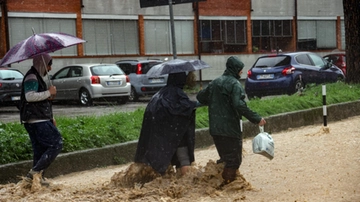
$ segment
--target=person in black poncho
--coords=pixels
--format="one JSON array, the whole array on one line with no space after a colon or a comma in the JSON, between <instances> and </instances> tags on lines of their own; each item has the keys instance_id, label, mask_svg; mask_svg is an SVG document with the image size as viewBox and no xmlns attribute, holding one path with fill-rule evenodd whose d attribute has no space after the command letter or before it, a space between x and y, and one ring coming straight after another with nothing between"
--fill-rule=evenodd
<instances>
[{"instance_id":1,"label":"person in black poncho","mask_svg":"<svg viewBox=\"0 0 360 202\"><path fill-rule=\"evenodd\" d=\"M147 106L144 114L141 132L139 137L135 159L135 163L143 163L152 167L157 172L163 175L171 164L180 169L182 175L186 173L189 167L194 160L195 128L195 109L197 105L197 101L191 101L183 90L187 76L185 72L169 74L167 85L161 89L152 97Z\"/></svg>"}]
</instances>

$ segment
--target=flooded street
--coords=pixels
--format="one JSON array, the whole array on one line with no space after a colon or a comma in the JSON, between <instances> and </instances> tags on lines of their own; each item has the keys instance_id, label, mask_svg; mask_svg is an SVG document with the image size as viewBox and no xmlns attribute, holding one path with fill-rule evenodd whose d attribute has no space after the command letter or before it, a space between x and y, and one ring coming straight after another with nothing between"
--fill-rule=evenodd
<instances>
[{"instance_id":1,"label":"flooded street","mask_svg":"<svg viewBox=\"0 0 360 202\"><path fill-rule=\"evenodd\" d=\"M0 185L0 201L8 202L13 201L83 201L96 202L100 201L115 202L119 201L164 202L183 201L187 202L198 201L209 202L238 201L261 202L284 202L295 201L299 202L350 201L360 201L360 160L359 156L360 150L360 130L357 124L360 120L360 115L336 122L330 122L326 131L321 124L290 129L272 135L275 143L275 156L272 161L263 156L252 153L252 143L250 138L244 141L244 154L243 161L235 181L225 186L220 186L222 180L221 175L222 165L213 163L219 158L214 146L195 150L195 161L189 174L181 177L173 171L169 171L165 176L158 176L148 169L132 163L89 170L70 174L50 179L51 184L48 188L26 183L20 179L17 184L12 183Z\"/></svg>"}]
</instances>

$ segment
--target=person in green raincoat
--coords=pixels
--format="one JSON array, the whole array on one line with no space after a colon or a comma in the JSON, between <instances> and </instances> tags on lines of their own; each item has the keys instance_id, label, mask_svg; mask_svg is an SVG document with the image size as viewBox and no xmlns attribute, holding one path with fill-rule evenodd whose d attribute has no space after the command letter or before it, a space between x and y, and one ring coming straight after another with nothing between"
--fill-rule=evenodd
<instances>
[{"instance_id":1,"label":"person in green raincoat","mask_svg":"<svg viewBox=\"0 0 360 202\"><path fill-rule=\"evenodd\" d=\"M209 131L212 137L220 158L219 162L223 162L225 163L222 175L225 184L229 183L235 180L236 176L236 172L239 168L242 161L242 142L243 138L240 123L243 116L247 118L251 122L262 126L266 124L266 121L259 115L255 112L249 109L245 101L245 92L239 80L244 64L235 55L228 58L226 65L226 69L222 75L210 82L208 86L197 94L197 100L202 104L208 106L209 124Z\"/></svg>"}]
</instances>

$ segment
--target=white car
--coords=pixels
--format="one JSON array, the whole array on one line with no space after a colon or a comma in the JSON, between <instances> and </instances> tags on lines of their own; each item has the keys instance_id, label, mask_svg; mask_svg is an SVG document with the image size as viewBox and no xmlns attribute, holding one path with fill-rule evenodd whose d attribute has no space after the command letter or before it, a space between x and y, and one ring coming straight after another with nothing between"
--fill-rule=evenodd
<instances>
[{"instance_id":1,"label":"white car","mask_svg":"<svg viewBox=\"0 0 360 202\"><path fill-rule=\"evenodd\" d=\"M56 86L57 93L54 99L55 101L76 100L81 105L87 106L93 104L93 100L116 101L120 104L125 104L129 99L131 88L130 80L118 66L114 64L90 63L92 64L74 64L66 66L57 71L51 78L52 85Z\"/></svg>"}]
</instances>

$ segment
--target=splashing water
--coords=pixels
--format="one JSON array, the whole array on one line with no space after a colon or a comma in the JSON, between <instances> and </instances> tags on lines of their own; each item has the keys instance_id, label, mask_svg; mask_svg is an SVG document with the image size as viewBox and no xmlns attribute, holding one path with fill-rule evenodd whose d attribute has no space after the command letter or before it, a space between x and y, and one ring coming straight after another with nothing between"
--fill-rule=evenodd
<instances>
[{"instance_id":1,"label":"splashing water","mask_svg":"<svg viewBox=\"0 0 360 202\"><path fill-rule=\"evenodd\" d=\"M40 180L41 176L35 176L32 185L23 180L16 184L0 185L0 201L14 201L18 200L27 201L124 201L139 201L143 202L152 201L175 201L179 200L184 201L221 201L225 199L232 193L238 194L254 189L238 171L236 180L229 184L220 186L223 181L221 174L224 165L215 163L212 159L204 166L192 165L187 174L182 175L170 166L163 176L157 173L149 166L143 164L135 163L131 164L126 170L120 172L114 173L107 183L95 186L84 186L79 191L70 186L51 184L49 188L40 186ZM246 196L241 196L236 200L243 200Z\"/></svg>"}]
</instances>

